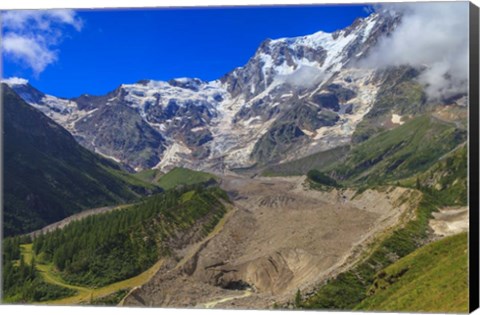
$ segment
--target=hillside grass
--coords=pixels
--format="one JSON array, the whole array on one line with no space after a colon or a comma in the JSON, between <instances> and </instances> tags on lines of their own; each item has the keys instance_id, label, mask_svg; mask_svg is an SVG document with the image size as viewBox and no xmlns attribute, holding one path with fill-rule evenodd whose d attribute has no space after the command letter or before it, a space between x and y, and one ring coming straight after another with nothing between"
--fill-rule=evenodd
<instances>
[{"instance_id":1,"label":"hillside grass","mask_svg":"<svg viewBox=\"0 0 480 315\"><path fill-rule=\"evenodd\" d=\"M394 129L380 133L354 147L348 154L345 160L328 170L338 180L350 185L355 184L377 185L406 178L427 170L443 156L465 141L467 137L466 131L458 128L453 124L440 121L428 115L424 115L413 119Z\"/></svg>"},{"instance_id":2,"label":"hillside grass","mask_svg":"<svg viewBox=\"0 0 480 315\"><path fill-rule=\"evenodd\" d=\"M141 187L150 190L159 192L158 186L153 183L146 178L141 176L136 176L136 174L132 174L125 172L121 170L112 169L110 168L111 169L106 169L109 173L120 179L126 183L136 187Z\"/></svg>"},{"instance_id":3,"label":"hillside grass","mask_svg":"<svg viewBox=\"0 0 480 315\"><path fill-rule=\"evenodd\" d=\"M404 116L412 114L416 116L427 111L430 107L426 103L426 95L422 86L415 79L418 75L418 70L408 66L400 66L398 67L390 67L382 72L381 76L384 76L384 81L377 93L373 106L363 119L357 126L352 136L352 143L360 143L380 132L386 130L384 123L390 120L392 112Z\"/></svg>"},{"instance_id":4,"label":"hillside grass","mask_svg":"<svg viewBox=\"0 0 480 315\"><path fill-rule=\"evenodd\" d=\"M156 169L148 169L140 171L132 175L136 178L144 182L155 184L157 184L158 181L161 176L164 175L160 170Z\"/></svg>"},{"instance_id":5,"label":"hillside grass","mask_svg":"<svg viewBox=\"0 0 480 315\"><path fill-rule=\"evenodd\" d=\"M191 185L203 183L218 179L215 175L206 172L190 170L186 168L176 167L161 177L158 181L158 185L163 189L168 190L176 187L182 185Z\"/></svg>"},{"instance_id":6,"label":"hillside grass","mask_svg":"<svg viewBox=\"0 0 480 315\"><path fill-rule=\"evenodd\" d=\"M343 159L350 149L350 146L347 145L320 152L295 160L270 166L263 170L261 174L263 176L298 176L305 175L312 169L321 171L326 169L338 161Z\"/></svg>"},{"instance_id":7,"label":"hillside grass","mask_svg":"<svg viewBox=\"0 0 480 315\"><path fill-rule=\"evenodd\" d=\"M400 311L413 312L444 312L467 313L469 292L468 288L468 244L467 233L462 233L457 235L434 242L419 249L389 266L377 274L367 296L355 309L360 310L396 312Z\"/></svg>"}]
</instances>

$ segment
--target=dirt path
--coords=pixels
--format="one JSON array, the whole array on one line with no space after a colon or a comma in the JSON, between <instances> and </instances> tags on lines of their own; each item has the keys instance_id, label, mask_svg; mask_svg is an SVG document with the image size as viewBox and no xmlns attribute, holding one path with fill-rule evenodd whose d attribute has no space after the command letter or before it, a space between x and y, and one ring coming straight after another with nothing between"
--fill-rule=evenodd
<instances>
[{"instance_id":1,"label":"dirt path","mask_svg":"<svg viewBox=\"0 0 480 315\"><path fill-rule=\"evenodd\" d=\"M219 221L212 231L209 234L209 235L199 242L187 248L186 253L182 254L182 258L177 264L173 270L178 270L184 267L185 264L189 261L200 251L202 246L203 246L207 243L214 237L221 232L227 220L231 216L235 209L232 209L232 207L227 205L227 209L230 208L227 212Z\"/></svg>"},{"instance_id":2,"label":"dirt path","mask_svg":"<svg viewBox=\"0 0 480 315\"><path fill-rule=\"evenodd\" d=\"M88 303L90 300L100 298L111 294L117 291L140 286L149 281L158 271L165 261L160 259L157 263L144 272L134 277L121 281L99 288L92 288L68 284L53 270L53 266L50 264L42 264L37 261L36 264L36 268L40 273L44 280L48 283L78 291L77 295L56 300L47 301L40 304L68 305L84 303ZM30 264L34 255L32 249L32 244L21 245L21 253L26 263Z\"/></svg>"},{"instance_id":3,"label":"dirt path","mask_svg":"<svg viewBox=\"0 0 480 315\"><path fill-rule=\"evenodd\" d=\"M140 286L149 281L158 271L164 262L163 260L160 260L150 268L141 274L131 278L108 285L104 287L93 289L86 288L88 291L82 291L77 295L58 300L45 302L44 304L67 305L86 303L93 299L97 299L111 294L115 292L120 290L129 289Z\"/></svg>"},{"instance_id":4,"label":"dirt path","mask_svg":"<svg viewBox=\"0 0 480 315\"><path fill-rule=\"evenodd\" d=\"M252 295L252 291L251 290L247 290L241 295L237 295L216 300L202 304L197 307L202 308L207 308L207 309L216 307L217 305L228 302L229 301L240 299L248 297Z\"/></svg>"},{"instance_id":5,"label":"dirt path","mask_svg":"<svg viewBox=\"0 0 480 315\"><path fill-rule=\"evenodd\" d=\"M402 188L386 188L382 191L368 190L359 195L350 190L326 192L310 190L302 185L304 178L297 177L283 178L248 178L233 176L224 176L221 184L234 201L235 210L225 218L223 229L201 246L192 245L189 249L177 254L183 263L173 272L160 272L130 299L126 299L125 304L177 307L207 307L263 308L291 300L297 289L307 290L361 256L365 247L375 236L396 224L416 207L419 197L417 192ZM239 299L234 292L250 289L252 293Z\"/></svg>"}]
</instances>

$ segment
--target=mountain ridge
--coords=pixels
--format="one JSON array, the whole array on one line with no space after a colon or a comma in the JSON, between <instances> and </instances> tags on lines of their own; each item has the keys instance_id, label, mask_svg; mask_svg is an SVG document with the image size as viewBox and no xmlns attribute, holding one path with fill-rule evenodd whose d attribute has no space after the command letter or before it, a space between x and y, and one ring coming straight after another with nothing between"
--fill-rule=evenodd
<instances>
[{"instance_id":1,"label":"mountain ridge","mask_svg":"<svg viewBox=\"0 0 480 315\"><path fill-rule=\"evenodd\" d=\"M63 126L86 148L124 164L127 169L138 171L153 168L165 171L177 166L217 172L223 172L238 168L261 168L274 164L283 163L350 143L363 141L378 132L402 123L402 119L409 119L408 113L404 113L401 107L386 102L400 98L388 95L389 85L399 86L396 93L407 94L412 86L419 91L418 106L427 108L422 86L415 81L421 71L408 66L376 70L357 67L358 63L381 38L390 34L401 21L401 15L383 12L357 19L350 27L330 33L320 31L313 34L291 38L267 39L261 43L255 53L244 66L238 67L216 80L206 82L197 78L178 78L167 81L140 80L132 84L122 84L114 90L102 96L83 95L69 100L43 94L27 84L11 84L12 88L21 94L25 100ZM411 75L407 78L402 74L410 70ZM418 113L426 110L418 107Z\"/></svg>"}]
</instances>

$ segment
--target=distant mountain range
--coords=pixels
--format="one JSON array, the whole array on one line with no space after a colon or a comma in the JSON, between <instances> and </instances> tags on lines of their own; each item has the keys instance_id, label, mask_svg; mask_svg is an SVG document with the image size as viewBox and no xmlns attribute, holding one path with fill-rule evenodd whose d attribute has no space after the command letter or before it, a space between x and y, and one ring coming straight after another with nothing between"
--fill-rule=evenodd
<instances>
[{"instance_id":1,"label":"distant mountain range","mask_svg":"<svg viewBox=\"0 0 480 315\"><path fill-rule=\"evenodd\" d=\"M264 41L246 65L235 69L219 79L209 82L194 78L181 78L164 81L141 80L133 84L123 84L113 91L103 96L82 95L69 100L45 94L19 78L3 80L28 103L67 129L82 146L122 164L128 169L135 170L154 168L165 170L178 166L214 171L243 168L258 168L289 161L348 144L362 142L378 132L400 125L412 117L443 102L430 103L417 79L423 70L407 66L378 69L367 69L355 66L383 36L388 36L401 21L401 16L388 13L375 13L366 18L356 20L351 26L333 33L318 32L311 35ZM465 103L465 94L447 101Z\"/></svg>"}]
</instances>

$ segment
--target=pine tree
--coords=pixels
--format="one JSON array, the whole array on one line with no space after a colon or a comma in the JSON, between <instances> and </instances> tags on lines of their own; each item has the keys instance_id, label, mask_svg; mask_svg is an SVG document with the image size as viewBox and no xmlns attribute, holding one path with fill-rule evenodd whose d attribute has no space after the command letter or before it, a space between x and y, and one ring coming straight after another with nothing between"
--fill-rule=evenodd
<instances>
[{"instance_id":1,"label":"pine tree","mask_svg":"<svg viewBox=\"0 0 480 315\"><path fill-rule=\"evenodd\" d=\"M294 304L295 308L301 308L302 306L302 300L301 293L299 289L297 289L297 292L296 292Z\"/></svg>"},{"instance_id":2,"label":"pine tree","mask_svg":"<svg viewBox=\"0 0 480 315\"><path fill-rule=\"evenodd\" d=\"M33 255L32 258L29 270L29 278L30 280L34 280L36 276L36 265L35 258Z\"/></svg>"}]
</instances>

